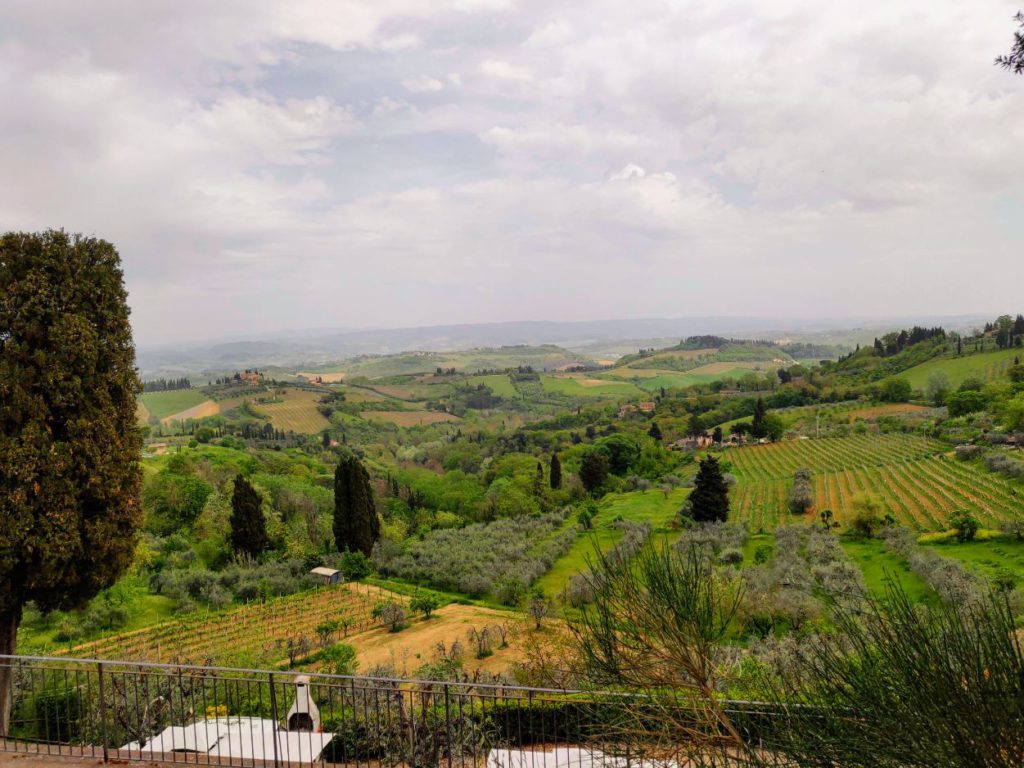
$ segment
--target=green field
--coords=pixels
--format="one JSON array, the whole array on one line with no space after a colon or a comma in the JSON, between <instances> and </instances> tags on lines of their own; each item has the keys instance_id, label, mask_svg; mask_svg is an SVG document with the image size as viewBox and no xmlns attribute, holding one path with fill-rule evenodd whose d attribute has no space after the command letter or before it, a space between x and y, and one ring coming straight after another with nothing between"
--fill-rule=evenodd
<instances>
[{"instance_id":1,"label":"green field","mask_svg":"<svg viewBox=\"0 0 1024 768\"><path fill-rule=\"evenodd\" d=\"M932 360L899 373L898 377L908 381L914 389L924 390L927 386L928 380L934 372L941 371L948 377L951 387L956 388L967 378L977 378L987 382L1005 378L1009 369L1017 358L1024 359L1024 350L1017 348Z\"/></svg>"},{"instance_id":2,"label":"green field","mask_svg":"<svg viewBox=\"0 0 1024 768\"><path fill-rule=\"evenodd\" d=\"M489 388L493 395L505 398L516 398L520 395L507 374L490 374L486 375L477 376L466 379L465 384L475 387L482 383Z\"/></svg>"},{"instance_id":3,"label":"green field","mask_svg":"<svg viewBox=\"0 0 1024 768\"><path fill-rule=\"evenodd\" d=\"M552 568L536 583L547 595L557 595L566 587L572 576L586 569L588 557L593 558L596 546L605 552L618 541L623 532L614 525L619 520L634 522L651 522L654 538L664 534L677 535L677 531L670 527L689 493L689 489L678 489L669 493L667 497L661 491L651 490L644 493L638 492L611 494L600 502L598 514L594 517L592 530L583 533L564 556L555 562Z\"/></svg>"},{"instance_id":4,"label":"green field","mask_svg":"<svg viewBox=\"0 0 1024 768\"><path fill-rule=\"evenodd\" d=\"M624 382L593 379L583 379L566 376L553 376L543 375L541 379L541 385L546 391L575 397L605 397L628 396L645 396L646 393L630 383Z\"/></svg>"},{"instance_id":5,"label":"green field","mask_svg":"<svg viewBox=\"0 0 1024 768\"><path fill-rule=\"evenodd\" d=\"M890 586L897 582L908 596L916 602L937 600L937 595L916 575L910 569L906 562L886 550L882 541L876 539L864 540L843 539L842 545L847 554L860 568L869 592L876 597L885 597Z\"/></svg>"},{"instance_id":6,"label":"green field","mask_svg":"<svg viewBox=\"0 0 1024 768\"><path fill-rule=\"evenodd\" d=\"M831 509L841 525L849 519L852 498L859 493L877 494L899 523L917 530L945 530L949 516L961 509L971 510L987 528L996 528L1000 521L1024 516L1021 500L1021 486L974 463L963 463L945 454L948 446L926 437L896 434L823 438L819 440L797 440L731 449L722 454L738 481L732 493L732 513L735 519L747 521L753 530L769 530L793 518L785 506L795 469L806 466L813 474L816 510Z\"/></svg>"},{"instance_id":7,"label":"green field","mask_svg":"<svg viewBox=\"0 0 1024 768\"><path fill-rule=\"evenodd\" d=\"M638 385L649 391L657 391L664 387L665 389L682 388L702 384L706 384L727 378L738 379L744 375L756 371L751 367L721 367L720 363L713 366L704 366L705 370L700 368L681 373L667 372L643 380Z\"/></svg>"},{"instance_id":8,"label":"green field","mask_svg":"<svg viewBox=\"0 0 1024 768\"><path fill-rule=\"evenodd\" d=\"M176 414L206 401L209 397L200 390L192 389L185 389L163 392L144 393L139 398L151 416L159 420Z\"/></svg>"}]
</instances>

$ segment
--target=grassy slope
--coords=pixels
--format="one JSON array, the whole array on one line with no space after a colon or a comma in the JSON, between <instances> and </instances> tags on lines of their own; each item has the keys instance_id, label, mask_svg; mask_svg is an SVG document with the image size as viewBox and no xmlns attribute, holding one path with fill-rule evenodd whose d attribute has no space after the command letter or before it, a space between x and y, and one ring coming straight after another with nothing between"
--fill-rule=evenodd
<instances>
[{"instance_id":1,"label":"grassy slope","mask_svg":"<svg viewBox=\"0 0 1024 768\"><path fill-rule=\"evenodd\" d=\"M916 602L936 599L935 594L921 579L911 572L906 562L885 550L883 543L879 540L864 540L842 539L842 546L850 558L861 568L869 592L876 597L885 597L888 585L894 580L899 582L905 592Z\"/></svg>"},{"instance_id":2,"label":"grassy slope","mask_svg":"<svg viewBox=\"0 0 1024 768\"><path fill-rule=\"evenodd\" d=\"M1015 356L1024 359L1024 349L1013 349L965 355L961 357L949 357L932 360L913 367L899 374L899 378L906 380L916 389L925 389L929 378L935 371L943 371L954 388L968 378L979 378L985 381L1006 377L1006 371L1013 363Z\"/></svg>"},{"instance_id":3,"label":"grassy slope","mask_svg":"<svg viewBox=\"0 0 1024 768\"><path fill-rule=\"evenodd\" d=\"M964 543L932 544L938 554L959 560L971 570L990 580L1001 570L1008 570L1017 574L1019 579L1024 577L1024 543L1005 539L991 541L979 541Z\"/></svg>"},{"instance_id":4,"label":"grassy slope","mask_svg":"<svg viewBox=\"0 0 1024 768\"><path fill-rule=\"evenodd\" d=\"M575 397L641 396L647 394L630 383L611 381L598 385L586 386L575 378L564 376L541 376L541 386L548 391Z\"/></svg>"},{"instance_id":5,"label":"grassy slope","mask_svg":"<svg viewBox=\"0 0 1024 768\"><path fill-rule=\"evenodd\" d=\"M621 536L621 531L613 524L617 518L634 522L650 521L654 529L654 537L669 530L668 526L677 514L689 492L687 489L679 489L670 493L667 498L659 491L654 491L613 494L602 500L592 530L581 535L567 553L554 564L551 570L538 580L537 584L548 596L560 593L572 576L586 568L588 557L594 557L595 546L606 552Z\"/></svg>"},{"instance_id":6,"label":"grassy slope","mask_svg":"<svg viewBox=\"0 0 1024 768\"><path fill-rule=\"evenodd\" d=\"M143 393L139 398L151 416L160 419L170 416L202 403L209 398L199 390L189 389L164 392Z\"/></svg>"},{"instance_id":7,"label":"grassy slope","mask_svg":"<svg viewBox=\"0 0 1024 768\"><path fill-rule=\"evenodd\" d=\"M468 378L465 383L471 386L476 386L482 383L489 388L494 395L506 398L516 398L520 395L512 383L508 376L504 374L489 374Z\"/></svg>"}]
</instances>

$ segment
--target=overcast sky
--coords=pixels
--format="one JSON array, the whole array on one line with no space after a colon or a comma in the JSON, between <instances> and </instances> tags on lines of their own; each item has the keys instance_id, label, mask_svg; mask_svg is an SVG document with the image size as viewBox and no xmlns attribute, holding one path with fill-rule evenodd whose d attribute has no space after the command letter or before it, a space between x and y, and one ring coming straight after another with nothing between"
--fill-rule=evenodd
<instances>
[{"instance_id":1,"label":"overcast sky","mask_svg":"<svg viewBox=\"0 0 1024 768\"><path fill-rule=\"evenodd\" d=\"M0 228L61 227L109 238L123 255L138 342L144 345L296 328L390 326L528 319L562 320L721 314L807 316L997 313L1024 309L1024 80L993 66L993 57L1010 49L1017 1L702 0L691 2L514 0L102 1L5 0L0 10Z\"/></svg>"}]
</instances>

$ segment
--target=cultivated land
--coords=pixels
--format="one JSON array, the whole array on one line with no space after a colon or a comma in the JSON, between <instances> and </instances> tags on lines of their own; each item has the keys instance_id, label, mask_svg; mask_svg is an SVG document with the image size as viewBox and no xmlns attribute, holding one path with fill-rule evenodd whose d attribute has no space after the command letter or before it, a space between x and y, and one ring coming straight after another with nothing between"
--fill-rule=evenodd
<instances>
[{"instance_id":1,"label":"cultivated land","mask_svg":"<svg viewBox=\"0 0 1024 768\"><path fill-rule=\"evenodd\" d=\"M792 441L732 449L724 454L737 478L733 508L735 516L758 530L769 530L794 518L785 507L795 470L804 466L813 472L816 511L831 509L840 525L848 522L853 497L860 493L878 494L899 523L917 530L944 530L951 511L965 509L974 513L987 527L996 527L1001 521L1024 518L1024 488L976 464L959 462L949 454L949 446L929 438L906 435L862 435L850 437Z\"/></svg>"},{"instance_id":2,"label":"cultivated land","mask_svg":"<svg viewBox=\"0 0 1024 768\"><path fill-rule=\"evenodd\" d=\"M449 422L459 422L459 418L447 413L431 411L366 411L361 414L363 418L373 421L387 422L402 427L419 426Z\"/></svg>"},{"instance_id":3,"label":"cultivated land","mask_svg":"<svg viewBox=\"0 0 1024 768\"><path fill-rule=\"evenodd\" d=\"M930 377L938 371L947 376L952 387L958 387L965 379L974 378L987 382L1006 378L1009 369L1017 359L1024 360L1024 349L1018 348L978 353L969 353L959 357L947 357L926 362L900 373L899 377L909 382L913 388L923 390L927 387Z\"/></svg>"},{"instance_id":4,"label":"cultivated land","mask_svg":"<svg viewBox=\"0 0 1024 768\"><path fill-rule=\"evenodd\" d=\"M322 392L290 388L274 391L274 398L280 402L253 403L252 407L255 412L267 417L276 429L303 434L316 434L329 427L329 422L318 410Z\"/></svg>"},{"instance_id":5,"label":"cultivated land","mask_svg":"<svg viewBox=\"0 0 1024 768\"><path fill-rule=\"evenodd\" d=\"M140 402L144 405L151 417L160 420L165 419L202 403L209 397L197 389L183 389L163 392L144 393L139 398Z\"/></svg>"}]
</instances>

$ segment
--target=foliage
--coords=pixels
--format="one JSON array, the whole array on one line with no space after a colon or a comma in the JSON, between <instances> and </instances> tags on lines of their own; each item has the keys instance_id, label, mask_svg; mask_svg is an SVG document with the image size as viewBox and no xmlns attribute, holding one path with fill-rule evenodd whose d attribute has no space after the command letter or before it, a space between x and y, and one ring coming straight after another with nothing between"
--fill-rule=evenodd
<instances>
[{"instance_id":1,"label":"foliage","mask_svg":"<svg viewBox=\"0 0 1024 768\"><path fill-rule=\"evenodd\" d=\"M423 613L425 618L429 619L433 611L437 609L440 605L440 601L436 596L424 593L420 593L413 596L410 602L410 610Z\"/></svg>"},{"instance_id":2,"label":"foliage","mask_svg":"<svg viewBox=\"0 0 1024 768\"><path fill-rule=\"evenodd\" d=\"M798 515L807 513L813 506L814 502L813 489L811 483L811 471L805 468L799 468L794 474L793 484L790 490L787 504L791 513Z\"/></svg>"},{"instance_id":3,"label":"foliage","mask_svg":"<svg viewBox=\"0 0 1024 768\"><path fill-rule=\"evenodd\" d=\"M978 519L967 510L961 510L950 516L949 520L949 524L951 528L955 529L958 541L962 542L972 541L975 537L980 527Z\"/></svg>"},{"instance_id":4,"label":"foliage","mask_svg":"<svg viewBox=\"0 0 1024 768\"><path fill-rule=\"evenodd\" d=\"M1019 703L1024 700L1024 661L1012 612L1005 598L989 593L980 603L924 607L914 604L898 586L891 586L883 600L836 606L832 619L836 632L821 636L795 657L796 665L771 686L770 699L789 712L789 717L776 719L767 746L789 755L797 764L857 766L1015 766L1024 752L1024 735L1019 726Z\"/></svg>"},{"instance_id":5,"label":"foliage","mask_svg":"<svg viewBox=\"0 0 1024 768\"><path fill-rule=\"evenodd\" d=\"M608 477L610 466L608 454L603 448L591 448L582 456L579 472L580 479L585 489L590 493L594 493L603 486Z\"/></svg>"},{"instance_id":6,"label":"foliage","mask_svg":"<svg viewBox=\"0 0 1024 768\"><path fill-rule=\"evenodd\" d=\"M347 580L356 581L363 579L372 574L374 569L373 561L360 551L352 551L346 550L340 554L338 562L338 569Z\"/></svg>"},{"instance_id":7,"label":"foliage","mask_svg":"<svg viewBox=\"0 0 1024 768\"><path fill-rule=\"evenodd\" d=\"M0 507L3 511L3 545L0 549L0 653L14 653L16 632L25 603L31 600L43 611L81 607L100 590L113 584L132 562L141 521L139 457L141 438L136 426L136 394L140 391L119 256L111 244L104 241L52 230L39 234L9 233L0 238ZM0 734L6 733L9 710L10 668L0 671Z\"/></svg>"},{"instance_id":8,"label":"foliage","mask_svg":"<svg viewBox=\"0 0 1024 768\"><path fill-rule=\"evenodd\" d=\"M339 551L358 551L367 556L371 554L374 544L380 536L380 522L374 505L373 494L366 469L354 454L346 454L341 458L335 472L334 482L335 498L334 525L335 540Z\"/></svg>"},{"instance_id":9,"label":"foliage","mask_svg":"<svg viewBox=\"0 0 1024 768\"><path fill-rule=\"evenodd\" d=\"M729 511L729 488L717 458L709 455L700 461L698 470L694 482L694 487L683 510L684 514L696 522L726 522Z\"/></svg>"},{"instance_id":10,"label":"foliage","mask_svg":"<svg viewBox=\"0 0 1024 768\"><path fill-rule=\"evenodd\" d=\"M389 627L389 631L394 632L398 632L406 626L406 613L405 606L401 603L395 600L385 600L377 603L374 607L371 615L385 625Z\"/></svg>"},{"instance_id":11,"label":"foliage","mask_svg":"<svg viewBox=\"0 0 1024 768\"><path fill-rule=\"evenodd\" d=\"M865 492L855 494L851 501L850 527L853 533L862 538L872 538L883 523L884 505L882 501L877 495Z\"/></svg>"},{"instance_id":12,"label":"foliage","mask_svg":"<svg viewBox=\"0 0 1024 768\"><path fill-rule=\"evenodd\" d=\"M234 552L254 558L260 555L270 546L262 506L262 499L254 487L243 476L238 475L235 479L231 505L232 509L230 520L231 532L230 539Z\"/></svg>"}]
</instances>

